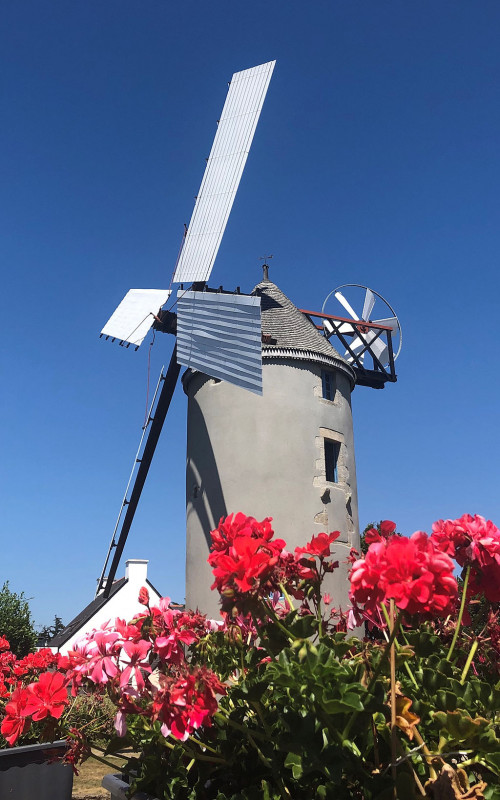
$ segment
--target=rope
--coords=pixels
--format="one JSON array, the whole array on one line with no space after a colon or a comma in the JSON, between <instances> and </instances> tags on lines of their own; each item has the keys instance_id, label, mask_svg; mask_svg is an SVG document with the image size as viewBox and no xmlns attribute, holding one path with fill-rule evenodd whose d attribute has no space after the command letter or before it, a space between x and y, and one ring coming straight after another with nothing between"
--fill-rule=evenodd
<instances>
[{"instance_id":1,"label":"rope","mask_svg":"<svg viewBox=\"0 0 500 800\"><path fill-rule=\"evenodd\" d=\"M153 328L153 337L150 343L148 352L147 373L146 403L145 408L145 414L143 428L145 428L148 422L149 399L150 383L150 374L151 358L151 354L152 348L155 342L156 331Z\"/></svg>"}]
</instances>

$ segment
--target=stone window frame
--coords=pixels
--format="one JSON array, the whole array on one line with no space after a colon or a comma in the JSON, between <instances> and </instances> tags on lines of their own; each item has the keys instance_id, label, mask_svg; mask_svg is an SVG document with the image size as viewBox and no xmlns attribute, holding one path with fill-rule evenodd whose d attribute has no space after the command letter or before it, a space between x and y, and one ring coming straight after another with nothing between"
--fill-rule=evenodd
<instances>
[{"instance_id":1,"label":"stone window frame","mask_svg":"<svg viewBox=\"0 0 500 800\"><path fill-rule=\"evenodd\" d=\"M320 427L319 434L316 438L317 455L316 466L316 476L313 484L319 488L336 487L344 489L348 482L347 469L345 461L346 456L344 435L341 433L332 429ZM333 441L339 445L337 460L337 481L334 482L326 480L325 440Z\"/></svg>"},{"instance_id":2,"label":"stone window frame","mask_svg":"<svg viewBox=\"0 0 500 800\"><path fill-rule=\"evenodd\" d=\"M332 406L336 407L340 407L342 403L342 394L339 389L338 380L338 373L333 367L330 369L322 364L315 374L316 379L314 384L313 393L320 403L331 408ZM331 380L333 384L333 395L332 399L325 398L324 393L324 381L323 377L324 373L328 373L331 377Z\"/></svg>"},{"instance_id":3,"label":"stone window frame","mask_svg":"<svg viewBox=\"0 0 500 800\"><path fill-rule=\"evenodd\" d=\"M335 402L335 398L337 389L336 373L330 370L322 368L321 373L322 395L322 399L323 399L329 402Z\"/></svg>"}]
</instances>

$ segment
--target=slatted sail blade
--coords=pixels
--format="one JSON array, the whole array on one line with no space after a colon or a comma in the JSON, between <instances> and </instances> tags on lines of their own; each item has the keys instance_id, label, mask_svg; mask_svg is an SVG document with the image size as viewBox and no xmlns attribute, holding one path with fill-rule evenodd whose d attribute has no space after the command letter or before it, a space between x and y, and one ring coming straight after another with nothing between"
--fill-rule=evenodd
<instances>
[{"instance_id":1,"label":"slatted sail blade","mask_svg":"<svg viewBox=\"0 0 500 800\"><path fill-rule=\"evenodd\" d=\"M389 318L373 320L373 323L382 326L391 328L392 332L397 332L399 327L398 321L396 317L389 317Z\"/></svg>"},{"instance_id":2,"label":"slatted sail blade","mask_svg":"<svg viewBox=\"0 0 500 800\"><path fill-rule=\"evenodd\" d=\"M343 294L338 290L335 294L336 299L340 302L353 319L357 321L358 317L356 313Z\"/></svg>"},{"instance_id":3,"label":"slatted sail blade","mask_svg":"<svg viewBox=\"0 0 500 800\"><path fill-rule=\"evenodd\" d=\"M262 395L261 307L259 297L205 292L179 291L177 305L177 360L183 365Z\"/></svg>"},{"instance_id":4,"label":"slatted sail blade","mask_svg":"<svg viewBox=\"0 0 500 800\"><path fill-rule=\"evenodd\" d=\"M142 343L153 323L156 316L171 294L170 290L156 289L131 289L126 295L101 331L101 335L108 336L138 346Z\"/></svg>"},{"instance_id":5,"label":"slatted sail blade","mask_svg":"<svg viewBox=\"0 0 500 800\"><path fill-rule=\"evenodd\" d=\"M371 290L367 288L364 301L362 315L362 320L368 321L369 319L375 303L375 296Z\"/></svg>"},{"instance_id":6,"label":"slatted sail blade","mask_svg":"<svg viewBox=\"0 0 500 800\"><path fill-rule=\"evenodd\" d=\"M245 165L275 64L273 61L233 74L230 86L185 239L173 278L174 282L195 282L208 280L216 257Z\"/></svg>"}]
</instances>

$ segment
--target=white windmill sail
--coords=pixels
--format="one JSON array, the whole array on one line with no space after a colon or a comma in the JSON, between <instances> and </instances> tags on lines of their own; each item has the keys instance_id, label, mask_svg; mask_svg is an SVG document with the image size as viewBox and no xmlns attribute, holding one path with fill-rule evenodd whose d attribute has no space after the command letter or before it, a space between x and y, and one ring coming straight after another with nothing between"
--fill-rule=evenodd
<instances>
[{"instance_id":1,"label":"white windmill sail","mask_svg":"<svg viewBox=\"0 0 500 800\"><path fill-rule=\"evenodd\" d=\"M233 75L191 219L173 278L174 283L208 281L217 254L244 168L275 64L271 61L249 69L238 72Z\"/></svg>"},{"instance_id":2,"label":"white windmill sail","mask_svg":"<svg viewBox=\"0 0 500 800\"><path fill-rule=\"evenodd\" d=\"M179 291L177 305L177 362L183 365L262 395L261 297L227 293Z\"/></svg>"},{"instance_id":3,"label":"white windmill sail","mask_svg":"<svg viewBox=\"0 0 500 800\"><path fill-rule=\"evenodd\" d=\"M153 323L160 309L166 302L171 292L163 289L130 289L101 331L101 336L111 337L115 339L132 344L137 347L142 343Z\"/></svg>"}]
</instances>

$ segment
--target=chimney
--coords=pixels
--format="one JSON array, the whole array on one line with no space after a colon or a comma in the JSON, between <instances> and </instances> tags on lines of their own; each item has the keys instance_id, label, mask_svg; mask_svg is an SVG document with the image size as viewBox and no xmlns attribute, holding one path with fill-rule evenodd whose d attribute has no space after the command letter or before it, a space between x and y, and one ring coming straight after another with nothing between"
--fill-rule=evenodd
<instances>
[{"instance_id":1,"label":"chimney","mask_svg":"<svg viewBox=\"0 0 500 800\"><path fill-rule=\"evenodd\" d=\"M125 577L130 583L138 585L139 587L146 584L148 560L132 559L127 559L126 564Z\"/></svg>"}]
</instances>

